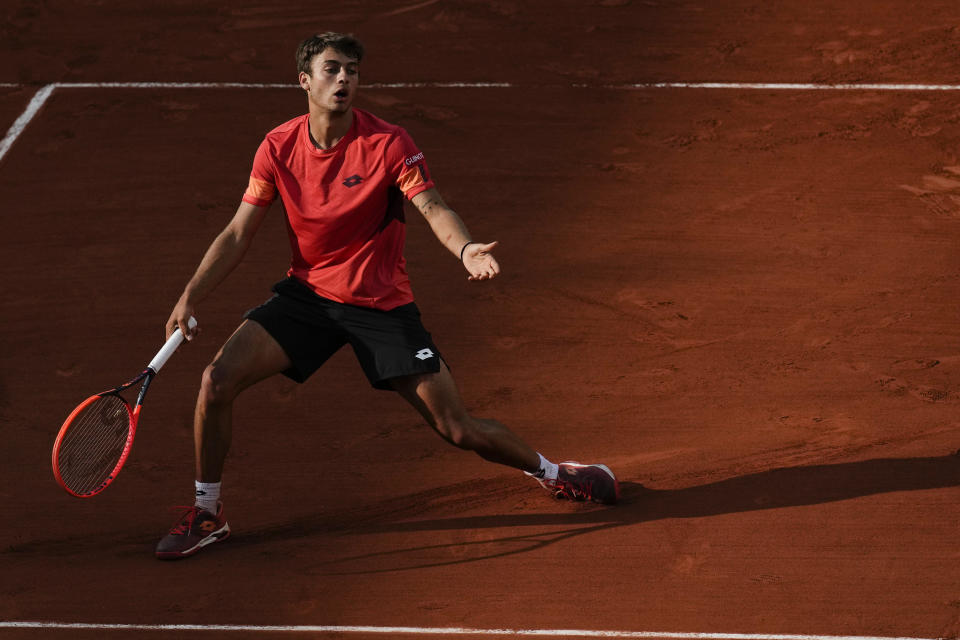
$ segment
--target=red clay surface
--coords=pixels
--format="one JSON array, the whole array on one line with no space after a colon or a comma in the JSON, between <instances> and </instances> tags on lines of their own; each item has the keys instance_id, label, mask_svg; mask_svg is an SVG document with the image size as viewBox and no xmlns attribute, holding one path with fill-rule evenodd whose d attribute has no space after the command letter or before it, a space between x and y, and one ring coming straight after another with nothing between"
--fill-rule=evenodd
<instances>
[{"instance_id":1,"label":"red clay surface","mask_svg":"<svg viewBox=\"0 0 960 640\"><path fill-rule=\"evenodd\" d=\"M949 82L957 78L958 10L954 3L646 3L607 0L595 3L355 3L331 13L316 4L273 6L195 2L132 11L92 2L43 11L26 2L4 6L0 82L107 81L293 81L292 52L302 35L326 28L355 31L369 46L363 82L507 81L511 89L368 89L359 105L406 127L426 153L440 190L480 238L501 241L502 278L472 284L411 209L407 256L418 302L474 413L503 420L549 458L607 462L624 482L624 502L614 509L553 503L527 478L447 446L395 395L371 391L350 353L343 352L303 387L277 377L240 398L224 493L234 538L186 562L158 563L151 551L192 489L191 416L200 373L246 309L264 300L289 259L279 207L272 213L245 262L198 312L205 333L171 360L151 389L130 461L115 485L91 501L71 498L51 479L48 450L64 416L84 397L132 376L160 346L164 320L207 245L234 212L262 133L306 108L298 90L58 90L0 164L0 199L6 212L2 248L0 419L8 452L0 469L0 619L81 622L408 626L959 637L960 406L960 257L960 110L953 92L609 90L601 84L654 81ZM0 90L2 128L19 115L33 91ZM106 633L0 631L0 637L111 637Z\"/></svg>"}]
</instances>

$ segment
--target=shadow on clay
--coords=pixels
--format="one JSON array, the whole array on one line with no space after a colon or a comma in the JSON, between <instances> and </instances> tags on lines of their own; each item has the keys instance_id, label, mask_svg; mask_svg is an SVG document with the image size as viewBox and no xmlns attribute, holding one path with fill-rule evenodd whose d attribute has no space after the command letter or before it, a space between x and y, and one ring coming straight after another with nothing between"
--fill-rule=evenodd
<instances>
[{"instance_id":1,"label":"shadow on clay","mask_svg":"<svg viewBox=\"0 0 960 640\"><path fill-rule=\"evenodd\" d=\"M346 575L403 571L475 562L535 551L577 536L619 527L666 519L711 517L715 515L821 504L892 492L915 491L960 486L960 454L939 457L896 459L874 459L856 462L780 468L679 489L657 490L629 481L621 482L621 503L612 507L586 506L583 510L549 514L520 514L456 517L372 523L361 531L353 528L352 533L466 532L471 539L421 545L338 558L305 567L306 572L316 575ZM253 544L278 538L308 536L330 530L318 522L311 532L310 523L301 521L294 526L275 528L247 536L240 544ZM514 529L510 535L489 535L490 531L502 528Z\"/></svg>"}]
</instances>

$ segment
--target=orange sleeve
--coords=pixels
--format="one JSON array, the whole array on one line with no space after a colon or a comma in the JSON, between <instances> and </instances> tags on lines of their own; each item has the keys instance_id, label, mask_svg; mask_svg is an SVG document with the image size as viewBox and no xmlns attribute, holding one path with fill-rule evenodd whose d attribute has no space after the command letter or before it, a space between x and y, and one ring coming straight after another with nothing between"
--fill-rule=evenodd
<instances>
[{"instance_id":1,"label":"orange sleeve","mask_svg":"<svg viewBox=\"0 0 960 640\"><path fill-rule=\"evenodd\" d=\"M247 187L244 193L242 200L256 206L269 206L277 196L277 188L275 183L274 168L269 140L266 136L259 146L254 157L253 165Z\"/></svg>"},{"instance_id":2,"label":"orange sleeve","mask_svg":"<svg viewBox=\"0 0 960 640\"><path fill-rule=\"evenodd\" d=\"M251 176L246 190L243 196L242 200L256 206L266 206L272 203L276 195L276 189L274 185L267 181Z\"/></svg>"},{"instance_id":3,"label":"orange sleeve","mask_svg":"<svg viewBox=\"0 0 960 640\"><path fill-rule=\"evenodd\" d=\"M416 195L428 189L433 185L432 181L427 180L425 163L405 168L401 173L397 181L397 185L408 199L412 198Z\"/></svg>"},{"instance_id":4,"label":"orange sleeve","mask_svg":"<svg viewBox=\"0 0 960 640\"><path fill-rule=\"evenodd\" d=\"M388 161L394 172L397 186L408 200L420 193L435 186L430 177L429 170L423 153L418 149L410 136L405 130L398 128L397 134L392 141L388 153Z\"/></svg>"}]
</instances>

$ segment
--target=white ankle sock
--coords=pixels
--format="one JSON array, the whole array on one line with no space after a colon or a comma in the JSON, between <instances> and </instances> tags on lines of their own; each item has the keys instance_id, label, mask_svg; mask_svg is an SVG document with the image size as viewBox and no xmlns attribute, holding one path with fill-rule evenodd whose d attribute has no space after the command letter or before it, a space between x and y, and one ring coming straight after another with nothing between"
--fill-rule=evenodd
<instances>
[{"instance_id":1,"label":"white ankle sock","mask_svg":"<svg viewBox=\"0 0 960 640\"><path fill-rule=\"evenodd\" d=\"M541 480L556 480L558 473L558 465L553 463L546 459L543 455L538 453L540 460L540 467L538 471L534 473L525 472L527 475L535 477Z\"/></svg>"},{"instance_id":2,"label":"white ankle sock","mask_svg":"<svg viewBox=\"0 0 960 640\"><path fill-rule=\"evenodd\" d=\"M195 480L195 505L212 513L217 514L218 502L220 497L221 483L202 483Z\"/></svg>"}]
</instances>

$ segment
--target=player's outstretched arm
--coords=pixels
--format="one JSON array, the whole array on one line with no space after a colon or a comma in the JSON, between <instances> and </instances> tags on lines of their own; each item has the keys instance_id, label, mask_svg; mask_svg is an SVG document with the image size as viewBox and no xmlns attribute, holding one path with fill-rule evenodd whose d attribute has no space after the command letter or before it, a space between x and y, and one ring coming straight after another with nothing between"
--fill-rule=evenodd
<instances>
[{"instance_id":1,"label":"player's outstretched arm","mask_svg":"<svg viewBox=\"0 0 960 640\"><path fill-rule=\"evenodd\" d=\"M200 330L196 327L191 330L188 326L189 318L195 315L195 307L213 291L242 260L268 209L245 202L241 202L236 214L209 246L199 266L185 288L180 298L173 309L165 327L167 339L179 327L188 340L193 338Z\"/></svg>"},{"instance_id":2,"label":"player's outstretched arm","mask_svg":"<svg viewBox=\"0 0 960 640\"><path fill-rule=\"evenodd\" d=\"M469 274L468 280L486 280L496 277L500 272L500 266L492 254L493 249L497 246L497 242L488 243L474 242L461 218L445 203L436 188L431 188L413 197L411 201L424 216L439 241L452 253L459 258Z\"/></svg>"}]
</instances>

